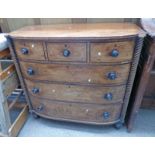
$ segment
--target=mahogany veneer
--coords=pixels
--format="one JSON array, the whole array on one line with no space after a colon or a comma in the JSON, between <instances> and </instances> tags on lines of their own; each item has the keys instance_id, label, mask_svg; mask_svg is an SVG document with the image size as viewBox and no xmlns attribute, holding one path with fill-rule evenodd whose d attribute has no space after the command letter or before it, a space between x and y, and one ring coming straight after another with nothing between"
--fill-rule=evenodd
<instances>
[{"instance_id":1,"label":"mahogany veneer","mask_svg":"<svg viewBox=\"0 0 155 155\"><path fill-rule=\"evenodd\" d=\"M35 26L29 26L13 32L9 34L10 43L10 47L13 57L16 62L16 67L20 76L30 108L30 110L33 114L52 119L85 123L96 124L116 124L117 128L121 127L125 116L137 66L144 36L146 35L139 27L133 24L125 23L122 24L118 23L108 23L106 24L71 24L57 25Z\"/></svg>"}]
</instances>

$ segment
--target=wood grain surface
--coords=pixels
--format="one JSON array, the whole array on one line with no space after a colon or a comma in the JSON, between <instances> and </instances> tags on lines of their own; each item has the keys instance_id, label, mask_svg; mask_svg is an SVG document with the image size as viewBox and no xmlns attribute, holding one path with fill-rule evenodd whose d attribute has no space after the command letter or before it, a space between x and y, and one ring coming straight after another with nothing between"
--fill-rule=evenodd
<instances>
[{"instance_id":1,"label":"wood grain surface","mask_svg":"<svg viewBox=\"0 0 155 155\"><path fill-rule=\"evenodd\" d=\"M133 41L126 41L122 42L118 42L102 43L91 43L90 46L90 53L91 57L90 55L91 62L110 62L108 63L117 62L122 62L131 60L133 55L134 46L135 42ZM119 53L120 54L116 57L112 57L111 54L112 50L117 50Z\"/></svg>"},{"instance_id":2,"label":"wood grain surface","mask_svg":"<svg viewBox=\"0 0 155 155\"><path fill-rule=\"evenodd\" d=\"M83 37L117 37L126 36L137 35L140 33L142 33L140 28L136 25L131 23L112 23L114 24L108 23L96 23L88 24L84 23L86 24L60 24L46 25L42 25L28 26L15 31L10 33L9 35L12 37L17 38L41 38L39 37L46 38L68 38L72 37L76 38Z\"/></svg>"},{"instance_id":3,"label":"wood grain surface","mask_svg":"<svg viewBox=\"0 0 155 155\"><path fill-rule=\"evenodd\" d=\"M54 61L81 61L86 62L86 43L47 43L47 49L49 60ZM70 53L71 54L67 57L66 58L63 54L64 50L68 50Z\"/></svg>"},{"instance_id":4,"label":"wood grain surface","mask_svg":"<svg viewBox=\"0 0 155 155\"><path fill-rule=\"evenodd\" d=\"M33 59L31 60L35 59L40 60L45 60L43 45L43 42L32 40L27 41L23 40L16 40L18 41L14 41L16 53L17 53L18 58L23 59L31 59L29 60ZM22 54L21 49L24 48L28 49L28 54Z\"/></svg>"},{"instance_id":5,"label":"wood grain surface","mask_svg":"<svg viewBox=\"0 0 155 155\"><path fill-rule=\"evenodd\" d=\"M78 64L80 65L52 64L33 63L23 62L22 61L20 62L23 74L27 79L40 80L44 80L60 82L70 82L74 83L93 84L104 84L108 85L117 84L126 84L128 77L130 68L130 64L118 65L105 66L101 65L100 66L88 65ZM117 74L117 78L113 80L111 80L108 78L108 74L111 72L115 72ZM34 71L34 75L30 75L26 72L28 68L32 68Z\"/></svg>"},{"instance_id":6,"label":"wood grain surface","mask_svg":"<svg viewBox=\"0 0 155 155\"><path fill-rule=\"evenodd\" d=\"M123 102L125 91L126 85L114 87L98 87L82 86L66 84L67 85L62 84L58 84L44 83L34 82L26 80L26 84L28 88L29 93L34 96L39 97L45 98L53 100L65 101L72 102L93 103L98 104L105 104L114 103L112 104ZM111 93L112 95L112 100L108 100L104 98L107 93ZM35 88L39 89L39 92L35 94L31 90Z\"/></svg>"},{"instance_id":7,"label":"wood grain surface","mask_svg":"<svg viewBox=\"0 0 155 155\"><path fill-rule=\"evenodd\" d=\"M64 119L68 120L77 121L88 123L105 123L114 121L118 121L120 114L122 105L121 104L116 106L114 105L110 105L102 106L98 105L98 106L94 104L93 106L91 105L84 104L82 105L74 103L73 104L69 103L65 103L53 101L39 99L32 97L31 98L31 99L33 103L33 107L35 111L39 114L43 115L43 116L55 119L64 120ZM108 119L104 119L103 114L104 112L108 112L110 115Z\"/></svg>"},{"instance_id":8,"label":"wood grain surface","mask_svg":"<svg viewBox=\"0 0 155 155\"><path fill-rule=\"evenodd\" d=\"M137 65L142 39L138 37L144 37L145 34L137 25L129 23L96 23L94 24L65 24L45 25L29 26L10 33L9 35L14 41L17 54L17 58L24 82L25 89L27 94L30 98L31 111L43 117L53 119L74 121L75 122L80 122L98 124L113 124L119 121L121 124L124 120L132 86ZM30 52L28 55L24 55L19 52L22 47L28 48ZM118 50L119 54L117 57L112 57L111 52L113 49ZM70 51L70 55L64 58L63 53L64 49ZM112 99L108 101L105 97L108 93L112 94ZM110 79L110 73L117 75L114 79ZM28 74L27 69L33 69L32 75ZM34 88L40 91L36 93L31 92ZM109 118L104 118L104 113L108 114ZM39 19L36 23L40 23Z\"/></svg>"}]
</instances>

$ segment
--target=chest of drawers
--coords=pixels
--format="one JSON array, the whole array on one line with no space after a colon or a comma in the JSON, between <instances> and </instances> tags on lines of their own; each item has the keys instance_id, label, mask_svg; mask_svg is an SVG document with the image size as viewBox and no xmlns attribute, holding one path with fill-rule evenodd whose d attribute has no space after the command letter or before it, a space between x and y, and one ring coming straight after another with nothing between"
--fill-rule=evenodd
<instances>
[{"instance_id":1,"label":"chest of drawers","mask_svg":"<svg viewBox=\"0 0 155 155\"><path fill-rule=\"evenodd\" d=\"M16 61L16 67L29 104L30 110L33 114L52 119L94 124L114 124L119 128L124 121L130 95L140 53L144 35L140 28L133 24L110 24L71 24L59 25L37 26L29 26L13 32L9 34L10 46L14 60Z\"/></svg>"}]
</instances>

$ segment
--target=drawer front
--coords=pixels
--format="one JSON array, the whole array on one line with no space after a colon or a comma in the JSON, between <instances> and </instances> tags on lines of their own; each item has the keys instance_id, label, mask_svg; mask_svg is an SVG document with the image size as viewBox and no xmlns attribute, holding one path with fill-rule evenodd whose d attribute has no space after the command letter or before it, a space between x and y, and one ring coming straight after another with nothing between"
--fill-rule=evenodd
<instances>
[{"instance_id":1,"label":"drawer front","mask_svg":"<svg viewBox=\"0 0 155 155\"><path fill-rule=\"evenodd\" d=\"M44 83L34 82L26 80L26 83L28 88L29 94L30 94L37 97L47 98L47 99L63 101L74 102L88 103L105 104L123 102L123 100L125 92L125 84L124 86L110 87L106 87L84 86L70 85L58 84Z\"/></svg>"},{"instance_id":2,"label":"drawer front","mask_svg":"<svg viewBox=\"0 0 155 155\"><path fill-rule=\"evenodd\" d=\"M75 83L96 84L107 84L105 85L111 84L109 85L116 84L126 84L128 77L130 68L130 64L121 65L109 66L101 66L75 65L71 65L51 64L30 63L21 62L20 61L21 65L23 74L27 79L40 80L44 80L60 82L71 82Z\"/></svg>"},{"instance_id":3,"label":"drawer front","mask_svg":"<svg viewBox=\"0 0 155 155\"><path fill-rule=\"evenodd\" d=\"M54 61L78 61L85 62L86 60L86 44L84 43L47 43L47 48L49 60Z\"/></svg>"},{"instance_id":4,"label":"drawer front","mask_svg":"<svg viewBox=\"0 0 155 155\"><path fill-rule=\"evenodd\" d=\"M14 44L15 44L15 48L17 55L19 59L35 60L45 60L43 45L44 44L40 41L26 41L20 40L16 41L15 39Z\"/></svg>"},{"instance_id":5,"label":"drawer front","mask_svg":"<svg viewBox=\"0 0 155 155\"><path fill-rule=\"evenodd\" d=\"M54 119L54 118L62 120L80 121L90 123L103 123L116 121L119 119L122 106L123 105L108 105L104 106L98 105L80 104L74 103L65 103L53 101L31 97L31 99L33 106L34 110L38 113L46 117L48 117Z\"/></svg>"},{"instance_id":6,"label":"drawer front","mask_svg":"<svg viewBox=\"0 0 155 155\"><path fill-rule=\"evenodd\" d=\"M133 52L134 48L134 41L128 41L124 42L120 42L104 43L91 43L90 46L90 55L91 62L105 62L114 63L128 61L132 59Z\"/></svg>"}]
</instances>

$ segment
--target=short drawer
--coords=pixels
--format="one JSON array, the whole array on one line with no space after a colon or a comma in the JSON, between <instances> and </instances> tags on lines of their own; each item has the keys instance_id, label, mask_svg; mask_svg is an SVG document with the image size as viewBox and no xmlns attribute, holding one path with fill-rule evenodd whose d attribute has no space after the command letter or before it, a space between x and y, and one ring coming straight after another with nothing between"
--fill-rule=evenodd
<instances>
[{"instance_id":1,"label":"short drawer","mask_svg":"<svg viewBox=\"0 0 155 155\"><path fill-rule=\"evenodd\" d=\"M107 123L114 122L119 120L122 106L121 104L119 105L108 105L104 106L98 105L91 105L85 104L71 103L52 101L43 99L39 99L34 97L31 97L31 99L34 111L41 115L49 118L54 119L79 122L97 124L95 123L102 124Z\"/></svg>"},{"instance_id":2,"label":"short drawer","mask_svg":"<svg viewBox=\"0 0 155 155\"><path fill-rule=\"evenodd\" d=\"M130 64L105 66L101 65L100 66L86 65L80 65L82 64L77 65L53 64L30 63L20 62L22 69L23 74L27 79L49 81L62 82L66 82L90 84L103 84L107 85L118 84L126 84L128 77L130 68Z\"/></svg>"},{"instance_id":3,"label":"short drawer","mask_svg":"<svg viewBox=\"0 0 155 155\"><path fill-rule=\"evenodd\" d=\"M86 43L47 43L47 48L49 60L54 61L64 61L68 62L73 61L85 62L86 60Z\"/></svg>"},{"instance_id":4,"label":"short drawer","mask_svg":"<svg viewBox=\"0 0 155 155\"><path fill-rule=\"evenodd\" d=\"M44 44L40 41L28 41L20 40L16 40L14 41L15 47L15 48L17 55L19 59L37 60L45 60L43 45Z\"/></svg>"},{"instance_id":5,"label":"short drawer","mask_svg":"<svg viewBox=\"0 0 155 155\"><path fill-rule=\"evenodd\" d=\"M118 42L102 43L91 43L90 46L90 61L93 62L99 62L112 63L116 62L115 63L128 61L132 59L132 57L134 49L134 41L127 41L123 42Z\"/></svg>"},{"instance_id":6,"label":"short drawer","mask_svg":"<svg viewBox=\"0 0 155 155\"><path fill-rule=\"evenodd\" d=\"M125 91L126 86L125 85L121 86L110 87L90 86L83 86L64 84L58 84L46 83L34 82L27 80L26 81L26 82L28 89L29 94L34 95L32 96L40 97L53 100L65 101L72 102L91 103L101 104L118 103L123 102Z\"/></svg>"}]
</instances>

